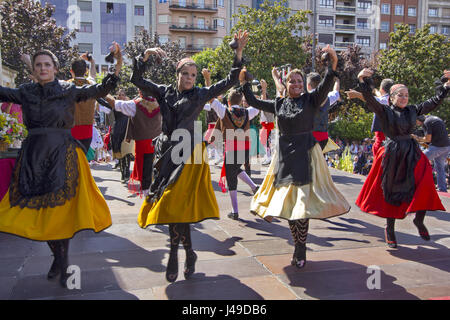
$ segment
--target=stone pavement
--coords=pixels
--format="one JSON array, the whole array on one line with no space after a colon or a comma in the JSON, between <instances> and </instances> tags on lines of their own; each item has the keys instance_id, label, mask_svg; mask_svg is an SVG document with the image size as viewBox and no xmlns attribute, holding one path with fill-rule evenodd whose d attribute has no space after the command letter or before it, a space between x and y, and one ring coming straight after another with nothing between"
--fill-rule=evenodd
<instances>
[{"instance_id":1,"label":"stone pavement","mask_svg":"<svg viewBox=\"0 0 450 320\"><path fill-rule=\"evenodd\" d=\"M396 224L399 248L390 250L384 243L384 220L361 212L354 203L365 177L330 169L335 183L353 206L348 214L325 221L311 221L308 241L307 264L301 271L290 265L293 245L287 221L275 221L268 223L249 213L251 190L241 182L238 186L240 221L234 221L225 217L231 207L229 196L219 191L217 183L221 169L211 165L213 183L220 209L221 219L205 221L192 226L193 246L198 255L195 274L187 282L183 276L184 251L181 246L179 252L180 273L177 281L171 285L165 280L165 270L169 251L167 226L153 226L145 230L138 227L136 218L143 199L129 195L119 180L121 174L108 164L92 165L92 173L111 210L114 225L99 234L88 231L79 232L70 243L70 264L79 266L81 273L81 289L61 289L57 281L47 281L46 276L52 260L51 253L45 242L36 242L0 233L0 299L162 299L205 300L226 299L241 300L280 299L284 300L307 299L427 299L450 297L450 214L445 212L429 213L425 221L433 241L425 242L419 236L410 216ZM265 167L252 165L252 176L257 183L262 183ZM441 194L444 206L450 209L450 196ZM370 290L367 283L380 286ZM376 282L377 268L380 282Z\"/></svg>"}]
</instances>

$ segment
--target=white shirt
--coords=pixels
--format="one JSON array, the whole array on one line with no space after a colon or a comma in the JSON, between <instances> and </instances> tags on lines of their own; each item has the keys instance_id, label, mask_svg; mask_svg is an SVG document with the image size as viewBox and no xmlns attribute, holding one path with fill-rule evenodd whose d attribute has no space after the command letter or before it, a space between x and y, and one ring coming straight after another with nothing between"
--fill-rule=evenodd
<instances>
[{"instance_id":1,"label":"white shirt","mask_svg":"<svg viewBox=\"0 0 450 320\"><path fill-rule=\"evenodd\" d=\"M389 105L389 95L387 94L385 95L380 97L376 97L375 95L375 99L381 104L385 105Z\"/></svg>"},{"instance_id":2,"label":"white shirt","mask_svg":"<svg viewBox=\"0 0 450 320\"><path fill-rule=\"evenodd\" d=\"M102 148L104 145L103 140L98 130L94 125L93 127L93 131L92 140L90 146L94 150Z\"/></svg>"},{"instance_id":3,"label":"white shirt","mask_svg":"<svg viewBox=\"0 0 450 320\"><path fill-rule=\"evenodd\" d=\"M340 97L339 91L335 90L337 91L332 91L328 93L328 98L329 100L330 106L334 104Z\"/></svg>"},{"instance_id":4,"label":"white shirt","mask_svg":"<svg viewBox=\"0 0 450 320\"><path fill-rule=\"evenodd\" d=\"M223 119L225 115L227 108L227 107L222 104L219 100L216 99L215 98L211 104L205 104L204 109L204 110L209 111L212 109L214 110L220 119ZM259 112L259 109L257 109L253 107L246 108L247 112L248 110L249 120L253 119ZM241 108L241 107L237 105L233 105L232 107L234 107Z\"/></svg>"},{"instance_id":5,"label":"white shirt","mask_svg":"<svg viewBox=\"0 0 450 320\"><path fill-rule=\"evenodd\" d=\"M136 105L134 101L135 100L126 100L128 101L122 100L115 100L115 110L120 112L128 116L133 117L136 115Z\"/></svg>"}]
</instances>

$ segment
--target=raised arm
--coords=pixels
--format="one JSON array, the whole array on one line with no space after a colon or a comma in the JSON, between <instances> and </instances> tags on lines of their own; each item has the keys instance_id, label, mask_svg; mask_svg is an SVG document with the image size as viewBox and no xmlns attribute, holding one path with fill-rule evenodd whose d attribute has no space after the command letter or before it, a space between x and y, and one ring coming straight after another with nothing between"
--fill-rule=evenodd
<instances>
[{"instance_id":1,"label":"raised arm","mask_svg":"<svg viewBox=\"0 0 450 320\"><path fill-rule=\"evenodd\" d=\"M417 115L421 115L426 114L434 110L435 109L444 101L450 90L450 70L445 70L444 75L448 80L443 86L443 90L439 90L439 94L419 104L415 105L415 107L417 111Z\"/></svg>"},{"instance_id":2,"label":"raised arm","mask_svg":"<svg viewBox=\"0 0 450 320\"><path fill-rule=\"evenodd\" d=\"M365 67L358 75L359 83L359 87L366 103L367 108L381 118L384 119L385 117L384 106L373 96L370 85L365 80L373 75L373 71Z\"/></svg>"},{"instance_id":3,"label":"raised arm","mask_svg":"<svg viewBox=\"0 0 450 320\"><path fill-rule=\"evenodd\" d=\"M276 67L273 67L272 72L272 77L274 81L276 88L277 93L277 97L282 97L284 94L285 89L286 89L282 82L281 82L279 73Z\"/></svg>"},{"instance_id":4,"label":"raised arm","mask_svg":"<svg viewBox=\"0 0 450 320\"><path fill-rule=\"evenodd\" d=\"M86 85L79 87L73 86L73 89L76 102L82 101L93 98L96 99L104 97L110 92L116 88L119 78L114 74L108 74L103 80L101 84Z\"/></svg>"},{"instance_id":5,"label":"raised arm","mask_svg":"<svg viewBox=\"0 0 450 320\"><path fill-rule=\"evenodd\" d=\"M251 84L247 81L243 86L243 92L246 100L249 105L253 107L263 111L268 112L275 114L275 100L265 100L257 99L254 95L251 89Z\"/></svg>"},{"instance_id":6,"label":"raised arm","mask_svg":"<svg viewBox=\"0 0 450 320\"><path fill-rule=\"evenodd\" d=\"M133 72L130 81L135 85L142 91L158 99L162 98L167 87L160 85L156 84L150 80L142 78L145 71L145 63L151 55L155 55L159 59L166 56L166 53L162 49L158 48L150 48L152 49L147 49L141 57L137 57L133 59Z\"/></svg>"},{"instance_id":7,"label":"raised arm","mask_svg":"<svg viewBox=\"0 0 450 320\"><path fill-rule=\"evenodd\" d=\"M321 51L328 53L330 57L331 62L327 70L324 78L318 86L314 91L310 93L313 103L316 108L320 107L328 97L328 93L332 90L334 83L335 83L334 78L338 76L336 72L337 64L338 59L335 51L328 45Z\"/></svg>"},{"instance_id":8,"label":"raised arm","mask_svg":"<svg viewBox=\"0 0 450 320\"><path fill-rule=\"evenodd\" d=\"M239 79L239 74L242 68L242 53L244 48L248 41L248 32L246 31L239 30L239 32L234 35L234 39L237 43L237 47L235 50L235 55L232 67L228 76L224 79L209 87L201 88L199 92L199 99L205 103L213 98L214 98L225 92L231 88L238 83Z\"/></svg>"}]
</instances>

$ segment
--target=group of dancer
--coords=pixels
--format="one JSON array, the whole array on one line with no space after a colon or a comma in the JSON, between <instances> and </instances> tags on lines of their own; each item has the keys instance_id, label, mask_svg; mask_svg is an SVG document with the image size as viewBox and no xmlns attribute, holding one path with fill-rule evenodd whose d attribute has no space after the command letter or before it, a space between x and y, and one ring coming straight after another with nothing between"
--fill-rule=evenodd
<instances>
[{"instance_id":1,"label":"group of dancer","mask_svg":"<svg viewBox=\"0 0 450 320\"><path fill-rule=\"evenodd\" d=\"M350 212L350 205L334 184L323 155L326 138L315 138L313 131L324 132L327 126L317 119L322 107L325 115L336 96L330 95L337 77L337 55L329 45L322 50L331 58L323 79L314 75L307 78L300 69L291 69L284 83L277 83L278 94L275 100L255 96L251 89L250 77L243 66L242 53L250 35L244 30L233 35L236 43L234 61L228 76L215 84L200 88L195 86L197 66L191 58L185 58L176 63L176 85L157 84L142 77L147 67L157 68L157 61L167 55L161 48L150 48L133 60L133 73L131 81L141 92L141 98L129 101L115 99L107 95L116 87L122 62L119 45L115 44L114 54L117 61L115 72L107 75L100 84L77 85L77 81L69 82L56 80L59 64L54 54L47 50L36 52L31 59L34 82L25 84L16 89L0 87L0 101L20 103L29 134L22 144L8 192L0 202L0 231L39 241L46 241L55 256L47 278L59 278L61 285L66 287L69 241L79 230L91 229L98 233L111 225L111 214L105 201L94 181L82 147L70 134L79 102L105 97L112 108L134 119L129 130L136 141L136 161L139 165L138 175L146 195L138 215L138 225L143 228L158 224L169 224L170 249L165 278L171 283L178 278L178 250L180 241L187 253L183 272L186 280L195 272L196 257L191 238L191 224L220 217L218 204L213 189L209 165L205 158L206 144L201 137L195 137L194 122L205 107L215 111L221 122L218 131L248 129L250 120L260 111L275 118L279 132L277 146L261 186L256 185L240 167L247 160L249 153L248 137L225 140L223 174L228 184L233 211L227 216L238 220L236 187L238 176L254 191L249 210L269 222L275 217L287 220L295 243L291 264L299 268L306 265L306 243L310 219L326 219ZM429 210L445 210L435 189L430 164L411 135L417 117L433 110L444 100L450 89L450 80L444 84L440 94L420 104L408 106L408 88L400 83L390 87L388 104L383 104L376 100L367 81L373 75L371 70L365 69L358 75L360 91L369 109L375 113L386 140L376 151L374 163L356 202L361 210L387 219L386 242L391 248L396 246L394 222L410 213L416 212L415 223L423 240L431 239L424 224L425 212ZM189 152L179 148L178 128L190 133ZM227 106L214 99L230 90ZM252 108L240 107L243 97ZM183 161L174 161L174 152ZM445 78L450 79L450 71L445 71Z\"/></svg>"}]
</instances>

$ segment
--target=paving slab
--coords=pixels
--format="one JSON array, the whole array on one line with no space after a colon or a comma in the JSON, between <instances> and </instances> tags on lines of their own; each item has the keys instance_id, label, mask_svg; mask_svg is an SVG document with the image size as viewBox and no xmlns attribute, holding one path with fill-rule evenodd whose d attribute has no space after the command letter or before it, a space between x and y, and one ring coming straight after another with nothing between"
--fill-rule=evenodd
<instances>
[{"instance_id":1,"label":"paving slab","mask_svg":"<svg viewBox=\"0 0 450 320\"><path fill-rule=\"evenodd\" d=\"M238 183L239 221L234 221L225 217L231 209L229 194L221 192L217 183L221 167L210 165L213 185L220 210L220 220L208 220L191 225L193 247L198 256L196 271L190 280L185 280L183 274L185 253L181 245L179 252L179 274L176 282L168 283L164 277L169 253L168 227L164 225L153 226L143 229L138 226L136 220L143 198L128 193L125 185L120 182L120 173L107 163L90 166L92 173L110 208L113 224L110 228L97 234L91 231L80 231L70 242L70 264L78 266L81 272L81 288L70 290L61 288L57 281L48 281L46 275L53 259L46 243L33 241L6 234L0 234L0 299L125 300L289 300L343 299L347 300L442 299L450 297L450 212L429 212L425 220L433 241L424 241L418 235L411 216L396 222L396 233L399 244L398 249L388 249L384 242L385 220L362 212L354 203L366 177L330 169L334 182L352 206L349 214L325 220L311 220L307 244L307 265L300 270L290 265L293 251L293 242L287 221L275 219L271 224L250 213L249 208L252 194L250 188L242 182ZM252 168L252 177L256 183L261 183L267 168L254 164ZM369 288L373 270L378 270L381 288ZM444 206L450 210L450 194L439 193Z\"/></svg>"}]
</instances>

